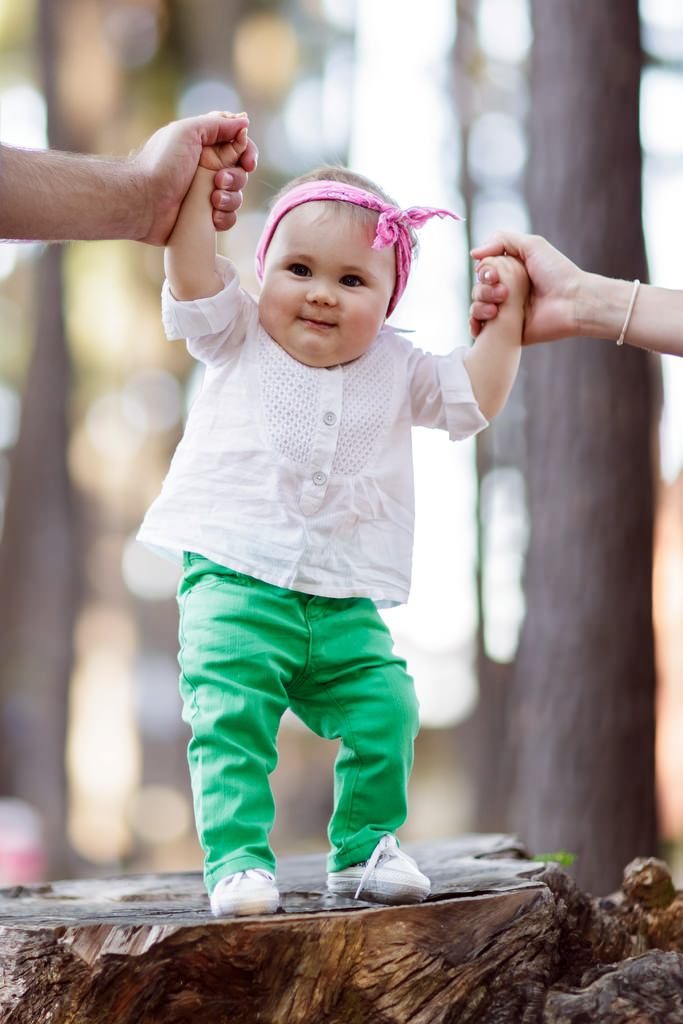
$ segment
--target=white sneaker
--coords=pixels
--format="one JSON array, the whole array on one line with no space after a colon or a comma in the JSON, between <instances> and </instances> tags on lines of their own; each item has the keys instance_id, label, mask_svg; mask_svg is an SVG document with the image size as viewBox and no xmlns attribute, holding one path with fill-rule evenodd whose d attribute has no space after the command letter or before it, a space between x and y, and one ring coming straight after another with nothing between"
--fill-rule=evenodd
<instances>
[{"instance_id":1,"label":"white sneaker","mask_svg":"<svg viewBox=\"0 0 683 1024\"><path fill-rule=\"evenodd\" d=\"M414 860L400 849L394 836L386 834L380 840L368 861L327 875L327 887L330 892L348 897L387 904L415 903L423 901L429 894L431 889L430 880L421 873Z\"/></svg>"},{"instance_id":2,"label":"white sneaker","mask_svg":"<svg viewBox=\"0 0 683 1024\"><path fill-rule=\"evenodd\" d=\"M227 876L219 880L210 896L210 904L213 915L217 917L232 915L242 916L274 913L278 908L280 900L273 874L261 869L248 869Z\"/></svg>"}]
</instances>

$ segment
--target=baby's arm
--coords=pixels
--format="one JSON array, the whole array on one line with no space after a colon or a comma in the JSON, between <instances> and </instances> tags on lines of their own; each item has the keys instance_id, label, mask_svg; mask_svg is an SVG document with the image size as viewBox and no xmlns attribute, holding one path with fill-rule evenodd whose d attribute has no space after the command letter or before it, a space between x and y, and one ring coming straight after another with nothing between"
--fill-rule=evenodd
<instances>
[{"instance_id":1,"label":"baby's arm","mask_svg":"<svg viewBox=\"0 0 683 1024\"><path fill-rule=\"evenodd\" d=\"M504 406L515 379L519 365L524 324L525 305L529 284L527 273L522 263L512 256L501 256L486 259L483 263L495 265L500 280L508 287L508 298L500 307L498 318L488 321L465 357L465 364L471 380L473 391L483 415L490 420L497 415Z\"/></svg>"},{"instance_id":2,"label":"baby's arm","mask_svg":"<svg viewBox=\"0 0 683 1024\"><path fill-rule=\"evenodd\" d=\"M191 186L181 207L175 226L166 246L164 262L165 270L173 296L182 301L211 296L222 290L223 280L216 268L216 238L213 224L211 199L216 171L223 167L235 166L248 145L247 129L243 128L232 142L214 147L205 147Z\"/></svg>"}]
</instances>

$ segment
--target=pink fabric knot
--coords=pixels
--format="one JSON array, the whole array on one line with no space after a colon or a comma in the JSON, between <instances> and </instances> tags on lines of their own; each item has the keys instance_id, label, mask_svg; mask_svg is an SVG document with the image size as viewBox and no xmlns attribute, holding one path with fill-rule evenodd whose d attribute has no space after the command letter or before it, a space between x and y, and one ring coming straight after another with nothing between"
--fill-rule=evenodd
<instances>
[{"instance_id":1,"label":"pink fabric knot","mask_svg":"<svg viewBox=\"0 0 683 1024\"><path fill-rule=\"evenodd\" d=\"M421 228L427 221L435 216L443 217L447 216L457 220L463 220L460 216L445 209L426 207L411 207L404 210L397 207L386 207L380 214L378 221L375 238L373 242L372 249L379 250L397 243L401 236L401 228L405 231Z\"/></svg>"}]
</instances>

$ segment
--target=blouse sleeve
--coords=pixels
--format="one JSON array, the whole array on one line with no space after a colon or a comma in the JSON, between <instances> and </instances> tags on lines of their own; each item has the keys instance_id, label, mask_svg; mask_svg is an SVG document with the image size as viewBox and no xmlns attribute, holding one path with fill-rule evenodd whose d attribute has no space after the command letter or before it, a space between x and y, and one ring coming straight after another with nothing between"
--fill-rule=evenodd
<instances>
[{"instance_id":1,"label":"blouse sleeve","mask_svg":"<svg viewBox=\"0 0 683 1024\"><path fill-rule=\"evenodd\" d=\"M436 355L414 348L408 361L410 401L413 424L447 430L451 440L460 440L478 433L489 424L479 408L464 361L468 348L460 346L447 355Z\"/></svg>"},{"instance_id":2,"label":"blouse sleeve","mask_svg":"<svg viewBox=\"0 0 683 1024\"><path fill-rule=\"evenodd\" d=\"M188 350L192 356L208 365L217 365L226 361L243 342L250 317L258 316L255 301L241 289L237 272L230 260L217 255L217 267L225 285L217 294L203 298L183 301L178 300L172 295L168 280L164 281L161 297L162 321L166 336L169 340L186 338Z\"/></svg>"}]
</instances>

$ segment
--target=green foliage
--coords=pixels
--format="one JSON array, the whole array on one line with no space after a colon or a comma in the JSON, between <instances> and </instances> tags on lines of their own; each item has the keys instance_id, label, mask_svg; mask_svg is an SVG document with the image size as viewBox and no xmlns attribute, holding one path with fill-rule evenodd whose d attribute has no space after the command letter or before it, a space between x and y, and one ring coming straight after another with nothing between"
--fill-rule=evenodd
<instances>
[{"instance_id":1,"label":"green foliage","mask_svg":"<svg viewBox=\"0 0 683 1024\"><path fill-rule=\"evenodd\" d=\"M568 867L572 865L576 859L577 855L571 852L563 850L559 850L551 853L539 854L532 856L530 860L541 862L547 862L549 861L558 863L563 866Z\"/></svg>"}]
</instances>

